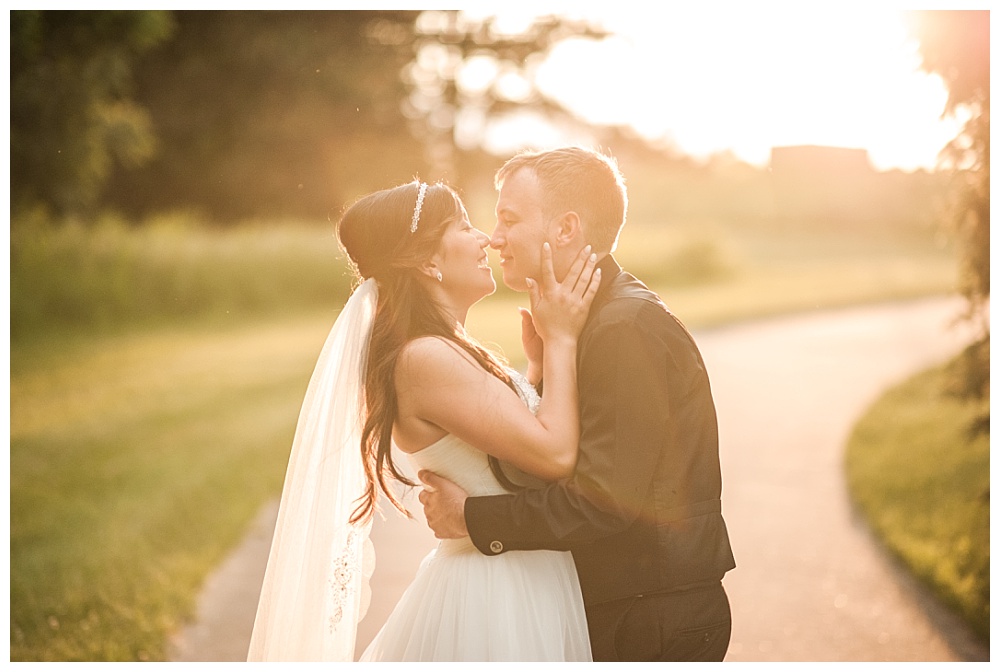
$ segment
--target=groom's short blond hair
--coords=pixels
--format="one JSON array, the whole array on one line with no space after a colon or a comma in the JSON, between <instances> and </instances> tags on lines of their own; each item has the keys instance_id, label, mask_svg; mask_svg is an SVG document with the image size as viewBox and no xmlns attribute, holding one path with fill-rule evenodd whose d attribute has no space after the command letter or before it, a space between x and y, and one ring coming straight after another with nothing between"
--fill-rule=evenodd
<instances>
[{"instance_id":1,"label":"groom's short blond hair","mask_svg":"<svg viewBox=\"0 0 1000 672\"><path fill-rule=\"evenodd\" d=\"M579 215L587 241L598 252L610 252L615 249L620 232L625 223L627 207L627 192L624 179L614 158L590 149L579 147L566 147L547 151L519 153L507 161L496 174L495 184L498 191L507 177L522 169L531 169L537 178L543 194L543 212L548 218L571 210Z\"/></svg>"}]
</instances>

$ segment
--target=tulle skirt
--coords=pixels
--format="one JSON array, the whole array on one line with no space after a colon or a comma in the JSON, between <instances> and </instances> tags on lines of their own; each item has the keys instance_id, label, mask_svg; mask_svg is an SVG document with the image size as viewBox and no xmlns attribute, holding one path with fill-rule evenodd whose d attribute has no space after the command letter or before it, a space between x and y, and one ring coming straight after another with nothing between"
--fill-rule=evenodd
<instances>
[{"instance_id":1,"label":"tulle skirt","mask_svg":"<svg viewBox=\"0 0 1000 672\"><path fill-rule=\"evenodd\" d=\"M416 575L382 628L362 655L361 661L590 661L591 652L582 597L571 553L551 551L514 551L491 557L480 554L468 539L444 541L423 560Z\"/></svg>"}]
</instances>

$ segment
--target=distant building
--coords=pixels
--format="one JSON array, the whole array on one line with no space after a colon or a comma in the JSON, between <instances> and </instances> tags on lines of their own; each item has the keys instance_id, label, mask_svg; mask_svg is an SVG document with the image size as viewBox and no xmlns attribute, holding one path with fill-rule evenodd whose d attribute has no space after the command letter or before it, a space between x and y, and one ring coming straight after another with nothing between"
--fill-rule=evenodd
<instances>
[{"instance_id":1,"label":"distant building","mask_svg":"<svg viewBox=\"0 0 1000 672\"><path fill-rule=\"evenodd\" d=\"M807 224L821 222L855 222L869 220L875 214L870 207L875 185L875 173L869 160L867 150L848 148L804 145L772 148L770 165L773 187L775 212L779 220Z\"/></svg>"},{"instance_id":2,"label":"distant building","mask_svg":"<svg viewBox=\"0 0 1000 672\"><path fill-rule=\"evenodd\" d=\"M775 147L771 149L771 167L773 172L790 172L795 173L803 171L845 176L870 173L872 169L867 150L861 149L811 145Z\"/></svg>"}]
</instances>

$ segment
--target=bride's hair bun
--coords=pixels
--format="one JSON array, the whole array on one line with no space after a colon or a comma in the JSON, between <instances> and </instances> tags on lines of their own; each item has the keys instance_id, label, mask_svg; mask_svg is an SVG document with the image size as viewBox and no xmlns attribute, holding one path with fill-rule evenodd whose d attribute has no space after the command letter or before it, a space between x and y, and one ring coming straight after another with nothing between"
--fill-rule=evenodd
<instances>
[{"instance_id":1,"label":"bride's hair bun","mask_svg":"<svg viewBox=\"0 0 1000 672\"><path fill-rule=\"evenodd\" d=\"M337 233L341 245L350 258L359 276L363 279L374 278L379 281L395 271L416 266L433 252L448 223L463 213L461 202L451 188L441 183L426 185L417 227L411 231L420 190L420 182L415 181L403 185L369 194L361 198L345 211L337 227Z\"/></svg>"}]
</instances>

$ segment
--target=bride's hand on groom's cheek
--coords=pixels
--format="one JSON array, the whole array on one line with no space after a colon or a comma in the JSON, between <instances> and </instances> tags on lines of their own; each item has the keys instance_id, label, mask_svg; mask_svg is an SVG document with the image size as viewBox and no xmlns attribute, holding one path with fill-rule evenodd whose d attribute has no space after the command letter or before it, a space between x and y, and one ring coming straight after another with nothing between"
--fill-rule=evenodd
<instances>
[{"instance_id":1,"label":"bride's hand on groom's cheek","mask_svg":"<svg viewBox=\"0 0 1000 672\"><path fill-rule=\"evenodd\" d=\"M552 247L547 241L542 247L541 260L541 280L526 278L530 302L533 325L541 341L549 345L553 339L569 339L575 342L581 331L588 315L590 307L600 285L601 270L596 268L597 257L589 244L582 248L563 279L559 281L555 274Z\"/></svg>"},{"instance_id":2,"label":"bride's hand on groom's cheek","mask_svg":"<svg viewBox=\"0 0 1000 672\"><path fill-rule=\"evenodd\" d=\"M468 536L464 515L464 506L467 495L464 490L452 482L429 471L421 470L417 477L426 485L417 497L422 505L427 523L438 539L452 539Z\"/></svg>"}]
</instances>

